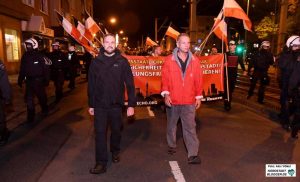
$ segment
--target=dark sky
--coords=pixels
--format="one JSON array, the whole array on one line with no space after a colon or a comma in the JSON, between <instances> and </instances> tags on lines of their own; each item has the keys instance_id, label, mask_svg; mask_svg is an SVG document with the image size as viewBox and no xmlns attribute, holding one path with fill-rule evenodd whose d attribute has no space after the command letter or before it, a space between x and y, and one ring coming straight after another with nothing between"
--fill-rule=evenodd
<instances>
[{"instance_id":1,"label":"dark sky","mask_svg":"<svg viewBox=\"0 0 300 182\"><path fill-rule=\"evenodd\" d=\"M121 29L129 36L129 42L135 42L142 39L142 34L144 37L149 36L154 40L154 23L155 17L159 18L158 21L159 28L167 17L167 21L165 25L168 26L172 21L172 25L179 31L184 31L180 28L188 26L189 6L186 0L118 0L94 0L94 18L99 21L104 22L109 30L110 31L115 32ZM224 0L208 0L211 2L208 4L203 2L202 5L198 5L198 11L202 9L210 9L213 11L206 11L214 15L217 14L221 7ZM112 16L117 17L118 23L113 27L108 23L108 19ZM166 30L164 26L159 33L159 39L162 37ZM214 10L215 5L218 5L218 10Z\"/></svg>"},{"instance_id":2,"label":"dark sky","mask_svg":"<svg viewBox=\"0 0 300 182\"><path fill-rule=\"evenodd\" d=\"M158 25L159 27L167 17L166 27L172 22L172 26L179 31L183 31L182 27L188 27L189 5L186 0L94 0L94 19L105 24L109 31L113 33L122 29L129 38L129 42L131 42L131 46L135 46L137 40L142 40L142 34L144 37L148 36L154 40L154 21L155 17L159 18ZM208 15L217 16L223 4L223 0L200 0L197 7L197 15ZM108 22L110 16L115 16L118 21L115 26L111 26ZM162 28L159 33L158 38L159 40L164 35L166 28ZM246 7L246 0L236 0L242 7ZM249 0L256 3L266 0ZM250 6L250 14L254 7ZM256 9L262 9L256 7ZM262 8L263 11L266 8Z\"/></svg>"}]
</instances>

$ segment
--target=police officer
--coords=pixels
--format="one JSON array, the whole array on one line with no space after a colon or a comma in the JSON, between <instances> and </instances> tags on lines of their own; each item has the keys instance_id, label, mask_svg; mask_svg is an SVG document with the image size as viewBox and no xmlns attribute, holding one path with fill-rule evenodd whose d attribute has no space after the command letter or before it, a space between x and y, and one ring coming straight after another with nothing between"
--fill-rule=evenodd
<instances>
[{"instance_id":1,"label":"police officer","mask_svg":"<svg viewBox=\"0 0 300 182\"><path fill-rule=\"evenodd\" d=\"M224 81L224 108L226 111L230 111L231 110L231 106L232 94L234 90L237 77L237 73L238 65L239 63L244 73L242 74L246 75L245 67L242 59L240 59L236 53L236 44L234 40L231 40L229 43L229 52L226 53L226 58L224 76L225 74ZM227 80L228 81L228 89L227 87Z\"/></svg>"},{"instance_id":2,"label":"police officer","mask_svg":"<svg viewBox=\"0 0 300 182\"><path fill-rule=\"evenodd\" d=\"M5 67L1 60L0 61L0 146L1 146L5 145L9 137L9 132L6 125L5 112L4 107L9 105L11 101L11 88L8 79L7 73L5 69Z\"/></svg>"},{"instance_id":3,"label":"police officer","mask_svg":"<svg viewBox=\"0 0 300 182\"><path fill-rule=\"evenodd\" d=\"M70 80L69 83L68 88L73 89L75 88L75 79L77 75L77 71L80 66L80 61L78 57L76 51L75 53L75 48L72 44L70 47L69 45L68 60L68 64L69 70L68 68L69 80Z\"/></svg>"},{"instance_id":4,"label":"police officer","mask_svg":"<svg viewBox=\"0 0 300 182\"><path fill-rule=\"evenodd\" d=\"M291 107L289 107L289 99L288 95L289 79L291 73L293 69L293 64L296 60L299 53L300 47L300 40L299 36L295 35L289 37L286 43L286 51L283 51L279 57L278 66L280 70L281 75L280 76L280 81L279 83L281 91L280 96L280 100L281 108L279 116L281 120L281 124L284 129L289 130L290 124L289 120L290 112Z\"/></svg>"},{"instance_id":5,"label":"police officer","mask_svg":"<svg viewBox=\"0 0 300 182\"><path fill-rule=\"evenodd\" d=\"M91 54L87 51L85 51L84 55L82 57L83 60L85 64L84 63L86 74L86 79L88 79L88 74L90 65L93 58L93 55Z\"/></svg>"},{"instance_id":6,"label":"police officer","mask_svg":"<svg viewBox=\"0 0 300 182\"><path fill-rule=\"evenodd\" d=\"M26 51L23 55L21 59L20 73L18 79L18 84L21 88L24 80L25 80L26 86L25 100L27 105L27 121L30 122L34 121L35 114L34 97L36 95L39 101L40 105L42 109L42 112L45 116L48 112L47 97L46 93L45 88L49 83L49 66L51 65L51 61L38 51L38 43L33 37L25 41L25 47Z\"/></svg>"},{"instance_id":7,"label":"police officer","mask_svg":"<svg viewBox=\"0 0 300 182\"><path fill-rule=\"evenodd\" d=\"M268 41L263 41L261 44L259 51L255 54L249 63L248 70L249 73L253 72L254 73L249 75L251 75L250 80L251 80L250 87L248 93L247 99L249 99L253 95L256 84L259 79L260 81L260 85L258 93L258 99L257 101L261 104L263 104L264 96L265 86L269 84L269 79L268 72L269 66L274 64L274 58L271 52L270 51L270 42Z\"/></svg>"},{"instance_id":8,"label":"police officer","mask_svg":"<svg viewBox=\"0 0 300 182\"><path fill-rule=\"evenodd\" d=\"M52 44L53 52L52 52L48 55L52 62L51 69L51 78L53 81L55 86L56 102L59 102L63 96L63 86L65 78L65 74L68 68L66 55L60 50L60 46L59 42L56 42Z\"/></svg>"},{"instance_id":9,"label":"police officer","mask_svg":"<svg viewBox=\"0 0 300 182\"><path fill-rule=\"evenodd\" d=\"M288 79L288 94L289 96L292 100L292 106L294 111L294 115L293 119L291 123L291 137L294 138L298 138L298 131L300 128L300 74L299 76L300 68L300 37L298 36L291 36L287 41L287 46L289 50L282 59L284 62L283 58L286 58L285 59L286 63L284 68L289 72L285 75ZM282 78L285 79L287 78Z\"/></svg>"}]
</instances>

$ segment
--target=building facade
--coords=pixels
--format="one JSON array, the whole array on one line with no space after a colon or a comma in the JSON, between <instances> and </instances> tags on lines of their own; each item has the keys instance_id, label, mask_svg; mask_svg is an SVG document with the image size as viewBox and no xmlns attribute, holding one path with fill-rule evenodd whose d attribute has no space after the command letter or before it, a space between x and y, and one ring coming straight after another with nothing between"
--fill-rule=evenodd
<instances>
[{"instance_id":1,"label":"building facade","mask_svg":"<svg viewBox=\"0 0 300 182\"><path fill-rule=\"evenodd\" d=\"M52 42L58 37L56 31L63 31L57 20L55 10L69 16L73 16L80 20L84 18L85 8L92 16L93 12L93 0L9 0L11 1L4 0L0 0L0 58L6 66L9 74L17 74L19 71L21 57L24 51L22 44L23 41L31 37L33 37L37 39L39 43L39 50L50 51Z\"/></svg>"}]
</instances>

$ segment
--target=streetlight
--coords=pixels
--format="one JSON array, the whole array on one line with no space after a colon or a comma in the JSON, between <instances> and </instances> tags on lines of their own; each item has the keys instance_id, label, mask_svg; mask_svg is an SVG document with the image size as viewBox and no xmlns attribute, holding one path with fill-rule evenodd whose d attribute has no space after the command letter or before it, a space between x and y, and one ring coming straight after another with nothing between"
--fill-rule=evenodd
<instances>
[{"instance_id":1,"label":"streetlight","mask_svg":"<svg viewBox=\"0 0 300 182\"><path fill-rule=\"evenodd\" d=\"M111 24L115 24L117 21L118 20L114 17L111 17L109 20L109 21Z\"/></svg>"},{"instance_id":2,"label":"streetlight","mask_svg":"<svg viewBox=\"0 0 300 182\"><path fill-rule=\"evenodd\" d=\"M125 32L122 30L120 30L119 33L122 34Z\"/></svg>"}]
</instances>

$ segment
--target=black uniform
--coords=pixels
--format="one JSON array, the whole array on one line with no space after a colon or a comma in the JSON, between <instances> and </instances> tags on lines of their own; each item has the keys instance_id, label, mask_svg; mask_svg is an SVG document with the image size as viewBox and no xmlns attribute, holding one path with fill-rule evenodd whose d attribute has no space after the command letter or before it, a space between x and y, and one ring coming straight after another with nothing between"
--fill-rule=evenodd
<instances>
[{"instance_id":1,"label":"black uniform","mask_svg":"<svg viewBox=\"0 0 300 182\"><path fill-rule=\"evenodd\" d=\"M95 122L94 122L96 134L96 163L106 166L108 160L107 151L106 131L108 122L109 120L111 123L111 147L110 149L113 155L117 155L120 151L121 132L122 120L122 108L124 104L124 98L125 84L127 89L128 99L128 106L132 107L136 105L134 81L133 80L133 75L128 60L122 56L117 49L114 56L110 57L103 55L104 49L102 48L99 56L92 61L89 72L88 87L89 107L94 108L95 118Z\"/></svg>"},{"instance_id":2,"label":"black uniform","mask_svg":"<svg viewBox=\"0 0 300 182\"><path fill-rule=\"evenodd\" d=\"M51 69L51 78L53 81L55 85L55 89L56 99L57 103L63 96L63 86L65 78L65 75L68 69L68 65L66 55L62 52L59 50L55 50L49 54L49 58L50 58L52 62Z\"/></svg>"},{"instance_id":3,"label":"black uniform","mask_svg":"<svg viewBox=\"0 0 300 182\"><path fill-rule=\"evenodd\" d=\"M290 98L291 96L294 109L294 117L292 122L291 123L292 132L291 134L293 138L296 138L297 136L298 131L300 128L300 73L299 75L300 69L300 52L296 52L292 54L293 60L289 63L287 67L291 71L289 76L288 89L288 93Z\"/></svg>"},{"instance_id":4,"label":"black uniform","mask_svg":"<svg viewBox=\"0 0 300 182\"><path fill-rule=\"evenodd\" d=\"M89 69L91 62L91 61L93 57L90 53L86 51L82 57L83 60L85 64L83 65L85 65L86 75L87 75L86 77L88 80L88 75Z\"/></svg>"},{"instance_id":5,"label":"black uniform","mask_svg":"<svg viewBox=\"0 0 300 182\"><path fill-rule=\"evenodd\" d=\"M263 103L264 97L265 86L269 84L268 70L271 64L272 66L274 62L273 54L268 51L263 49L262 49L256 53L251 60L249 64L248 71L249 73L252 67L254 67L254 70L252 75L251 76L251 80L250 87L248 93L248 98L250 98L253 94L257 81L260 80L260 85L258 93L258 101L259 103Z\"/></svg>"},{"instance_id":6,"label":"black uniform","mask_svg":"<svg viewBox=\"0 0 300 182\"><path fill-rule=\"evenodd\" d=\"M10 104L11 100L11 88L8 80L8 76L4 65L0 59L0 146L4 145L6 142L8 138L9 134L9 132L6 125L5 113L4 106Z\"/></svg>"},{"instance_id":7,"label":"black uniform","mask_svg":"<svg viewBox=\"0 0 300 182\"><path fill-rule=\"evenodd\" d=\"M30 122L34 121L35 112L34 99L35 94L38 99L42 109L43 114L47 114L48 110L47 99L45 88L49 84L49 80L50 76L49 67L51 63L47 57L36 50L32 50L34 51L29 51L25 52L21 59L21 64L19 76L18 81L19 86L22 87L22 83L25 79L26 84L26 88L25 99L27 106L27 120Z\"/></svg>"},{"instance_id":8,"label":"black uniform","mask_svg":"<svg viewBox=\"0 0 300 182\"><path fill-rule=\"evenodd\" d=\"M69 83L68 87L71 89L74 89L75 87L75 79L77 75L77 71L80 67L80 62L79 58L76 53L77 52L73 51L68 53L68 69L69 79Z\"/></svg>"},{"instance_id":9,"label":"black uniform","mask_svg":"<svg viewBox=\"0 0 300 182\"><path fill-rule=\"evenodd\" d=\"M289 83L289 78L293 68L292 69L293 62L295 62L297 58L297 54L296 52L288 51L286 52L281 53L280 58L279 56L278 66L280 70L280 76L279 85L281 90L280 97L281 110L280 115L281 123L283 127L283 128L288 129L289 125L289 115L290 115L288 91Z\"/></svg>"},{"instance_id":10,"label":"black uniform","mask_svg":"<svg viewBox=\"0 0 300 182\"><path fill-rule=\"evenodd\" d=\"M233 93L235 87L237 76L238 65L239 63L243 71L245 71L245 67L242 59L235 53L226 52L227 59L228 77L228 86L229 92L227 95L227 81L226 77L227 77L226 73L226 69L225 67L224 74L224 108L229 111L231 108L232 93ZM228 97L229 94L229 99Z\"/></svg>"}]
</instances>

